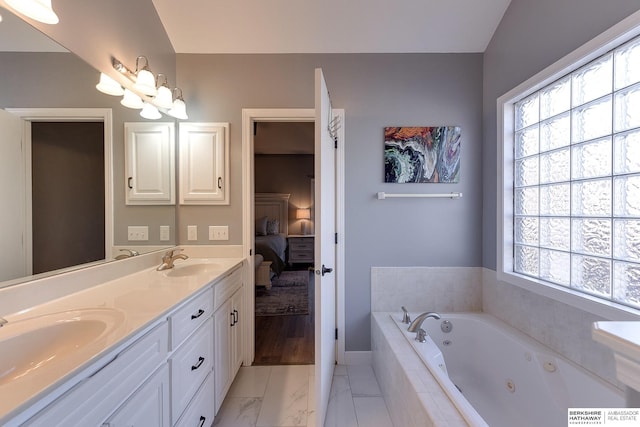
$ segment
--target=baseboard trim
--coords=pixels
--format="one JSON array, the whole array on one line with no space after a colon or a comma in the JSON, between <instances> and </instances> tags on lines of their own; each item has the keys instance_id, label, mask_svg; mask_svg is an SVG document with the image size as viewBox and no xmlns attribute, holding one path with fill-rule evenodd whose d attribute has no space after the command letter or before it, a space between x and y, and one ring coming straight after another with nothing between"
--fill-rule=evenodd
<instances>
[{"instance_id":1,"label":"baseboard trim","mask_svg":"<svg viewBox=\"0 0 640 427\"><path fill-rule=\"evenodd\" d=\"M345 365L372 365L373 361L372 356L372 351L345 351Z\"/></svg>"}]
</instances>

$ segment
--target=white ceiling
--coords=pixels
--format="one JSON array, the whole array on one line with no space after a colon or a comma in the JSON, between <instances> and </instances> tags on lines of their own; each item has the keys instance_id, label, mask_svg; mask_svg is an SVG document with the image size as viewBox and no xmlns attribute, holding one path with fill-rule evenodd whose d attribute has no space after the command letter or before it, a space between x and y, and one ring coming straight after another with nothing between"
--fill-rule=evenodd
<instances>
[{"instance_id":1,"label":"white ceiling","mask_svg":"<svg viewBox=\"0 0 640 427\"><path fill-rule=\"evenodd\" d=\"M497 26L511 0L216 0L152 0L177 53L441 53L484 52Z\"/></svg>"}]
</instances>

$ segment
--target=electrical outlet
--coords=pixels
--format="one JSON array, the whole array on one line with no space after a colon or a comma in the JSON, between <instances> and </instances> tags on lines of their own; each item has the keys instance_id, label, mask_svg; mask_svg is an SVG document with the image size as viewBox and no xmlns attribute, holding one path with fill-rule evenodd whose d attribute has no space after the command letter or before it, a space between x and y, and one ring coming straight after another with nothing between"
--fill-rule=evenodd
<instances>
[{"instance_id":1,"label":"electrical outlet","mask_svg":"<svg viewBox=\"0 0 640 427\"><path fill-rule=\"evenodd\" d=\"M229 240L228 231L228 226L209 226L209 240Z\"/></svg>"},{"instance_id":2,"label":"electrical outlet","mask_svg":"<svg viewBox=\"0 0 640 427\"><path fill-rule=\"evenodd\" d=\"M160 241L169 241L170 239L170 226L160 226Z\"/></svg>"},{"instance_id":3,"label":"electrical outlet","mask_svg":"<svg viewBox=\"0 0 640 427\"><path fill-rule=\"evenodd\" d=\"M187 239L190 241L194 241L198 239L197 234L197 226L195 225L189 225L187 228Z\"/></svg>"},{"instance_id":4,"label":"electrical outlet","mask_svg":"<svg viewBox=\"0 0 640 427\"><path fill-rule=\"evenodd\" d=\"M128 226L128 241L148 241L149 237L148 226Z\"/></svg>"}]
</instances>

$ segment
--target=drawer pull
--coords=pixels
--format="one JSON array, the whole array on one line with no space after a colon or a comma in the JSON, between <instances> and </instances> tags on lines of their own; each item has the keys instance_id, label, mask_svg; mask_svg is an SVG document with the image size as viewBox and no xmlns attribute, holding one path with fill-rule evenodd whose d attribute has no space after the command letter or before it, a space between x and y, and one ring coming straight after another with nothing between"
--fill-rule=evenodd
<instances>
[{"instance_id":1,"label":"drawer pull","mask_svg":"<svg viewBox=\"0 0 640 427\"><path fill-rule=\"evenodd\" d=\"M192 371L198 369L203 363L205 359L203 358L205 357L199 357L198 362L194 365L192 365L191 369Z\"/></svg>"},{"instance_id":2,"label":"drawer pull","mask_svg":"<svg viewBox=\"0 0 640 427\"><path fill-rule=\"evenodd\" d=\"M195 314L191 315L191 319L193 320L198 318L202 316L205 312L203 309L199 309L197 313L198 314Z\"/></svg>"},{"instance_id":3,"label":"drawer pull","mask_svg":"<svg viewBox=\"0 0 640 427\"><path fill-rule=\"evenodd\" d=\"M203 427L206 420L206 417L202 416L200 416L200 422L198 426L199 427Z\"/></svg>"},{"instance_id":4,"label":"drawer pull","mask_svg":"<svg viewBox=\"0 0 640 427\"><path fill-rule=\"evenodd\" d=\"M233 312L230 313L231 319L230 327L231 326L232 328L235 324L235 317Z\"/></svg>"},{"instance_id":5,"label":"drawer pull","mask_svg":"<svg viewBox=\"0 0 640 427\"><path fill-rule=\"evenodd\" d=\"M235 309L233 310L234 314L234 324L236 324L240 321L238 319L239 317L239 312Z\"/></svg>"}]
</instances>

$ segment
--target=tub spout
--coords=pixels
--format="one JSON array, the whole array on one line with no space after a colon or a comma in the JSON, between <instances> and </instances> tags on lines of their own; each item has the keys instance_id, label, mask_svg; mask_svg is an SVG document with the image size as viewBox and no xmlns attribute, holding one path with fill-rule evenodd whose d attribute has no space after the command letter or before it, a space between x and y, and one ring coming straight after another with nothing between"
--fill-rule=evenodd
<instances>
[{"instance_id":1,"label":"tub spout","mask_svg":"<svg viewBox=\"0 0 640 427\"><path fill-rule=\"evenodd\" d=\"M441 318L441 317L438 313L432 312L424 312L415 318L411 323L407 329L410 332L416 332L420 329L422 324L425 319L429 318L433 318L437 320Z\"/></svg>"}]
</instances>

